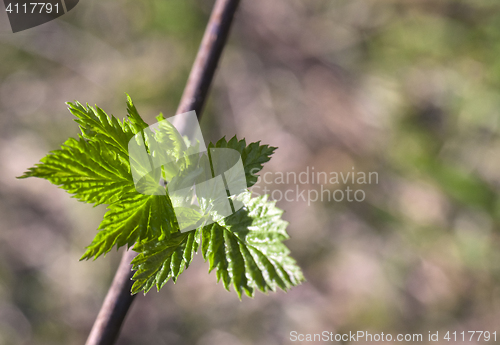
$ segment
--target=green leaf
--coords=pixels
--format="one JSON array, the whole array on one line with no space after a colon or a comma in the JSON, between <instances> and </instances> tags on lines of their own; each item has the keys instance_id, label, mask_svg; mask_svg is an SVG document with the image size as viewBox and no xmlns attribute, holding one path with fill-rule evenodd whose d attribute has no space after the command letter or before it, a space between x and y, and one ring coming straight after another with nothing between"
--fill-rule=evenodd
<instances>
[{"instance_id":1,"label":"green leaf","mask_svg":"<svg viewBox=\"0 0 500 345\"><path fill-rule=\"evenodd\" d=\"M148 124L145 122L143 120L140 116L130 96L127 93L127 113L128 119L132 125L133 131L134 134L148 127Z\"/></svg>"},{"instance_id":2,"label":"green leaf","mask_svg":"<svg viewBox=\"0 0 500 345\"><path fill-rule=\"evenodd\" d=\"M228 141L226 141L225 137L221 138L216 144L210 143L207 148L231 148L237 150L241 155L247 181L247 187L251 187L257 182L258 178L257 173L263 168L263 164L269 161L276 148L268 145L261 145L260 142L256 142L246 145L245 139L238 141L236 135Z\"/></svg>"},{"instance_id":3,"label":"green leaf","mask_svg":"<svg viewBox=\"0 0 500 345\"><path fill-rule=\"evenodd\" d=\"M267 196L251 198L250 193L244 193L237 197L246 207L210 227L205 227L203 231L210 231L212 235L207 249L202 255L210 262L210 269L216 268L218 279L222 278L226 289L232 283L240 298L243 290L248 296L253 296L253 289L257 288L263 292L274 291L278 287L286 291L291 287L300 284L304 279L300 269L289 255L289 249L281 242L289 238L286 232L287 222L281 219L283 211L276 207L274 202L267 201ZM223 241L221 241L219 233L223 231ZM208 234L203 237L208 239Z\"/></svg>"},{"instance_id":4,"label":"green leaf","mask_svg":"<svg viewBox=\"0 0 500 345\"><path fill-rule=\"evenodd\" d=\"M109 145L96 141L87 141L80 136L79 140L71 138L66 141L60 150L53 151L41 160L41 163L31 168L20 178L35 177L43 178L73 194L78 200L97 205L105 203L112 203L118 201L123 194L134 190L134 184L129 171L129 163L122 155L115 153Z\"/></svg>"},{"instance_id":5,"label":"green leaf","mask_svg":"<svg viewBox=\"0 0 500 345\"><path fill-rule=\"evenodd\" d=\"M77 119L75 120L79 125L84 138L91 141L98 141L109 145L114 148L117 153L119 152L128 158L128 142L135 134L147 127L146 123L138 121L137 116L134 112L135 107L129 101L129 121L125 120L122 122L113 116L108 116L103 110L98 107L93 108L87 104L87 108L78 102L74 103L68 102L69 110Z\"/></svg>"},{"instance_id":6,"label":"green leaf","mask_svg":"<svg viewBox=\"0 0 500 345\"><path fill-rule=\"evenodd\" d=\"M179 231L175 219L175 215L169 199L167 195L144 195L136 192L132 192L125 195L117 202L110 205L99 228L99 232L87 249L81 260L99 256L108 252L116 245L117 248L127 245L130 249L136 242L143 241L148 241L153 239L160 240L165 238L169 238L171 233Z\"/></svg>"},{"instance_id":7,"label":"green leaf","mask_svg":"<svg viewBox=\"0 0 500 345\"><path fill-rule=\"evenodd\" d=\"M132 293L134 294L142 290L146 293L155 285L158 291L164 286L167 281L171 279L175 282L177 278L192 261L193 255L197 250L199 245L199 229L184 233L176 233L166 240L157 241L153 240L146 243L138 244L134 247L134 251L139 252L138 256L132 261L133 268L136 272L133 277L134 283L132 289Z\"/></svg>"}]
</instances>

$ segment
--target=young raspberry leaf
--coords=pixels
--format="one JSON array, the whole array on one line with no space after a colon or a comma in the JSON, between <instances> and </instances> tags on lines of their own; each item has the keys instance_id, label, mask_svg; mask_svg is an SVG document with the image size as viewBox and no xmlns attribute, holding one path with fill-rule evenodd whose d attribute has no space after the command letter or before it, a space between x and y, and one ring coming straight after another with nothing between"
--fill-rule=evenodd
<instances>
[{"instance_id":1,"label":"young raspberry leaf","mask_svg":"<svg viewBox=\"0 0 500 345\"><path fill-rule=\"evenodd\" d=\"M43 178L73 194L78 200L96 205L103 204L110 204L119 200L122 194L134 191L134 183L129 172L129 162L123 154L117 154L112 146L98 141L89 141L80 136L79 140L71 138L65 142L60 150L53 151L45 157L41 159L41 163L31 168L20 178L35 177Z\"/></svg>"},{"instance_id":2,"label":"young raspberry leaf","mask_svg":"<svg viewBox=\"0 0 500 345\"><path fill-rule=\"evenodd\" d=\"M228 141L223 136L216 144L210 143L208 148L229 148L237 150L241 155L247 181L247 187L251 187L257 182L258 178L257 173L263 168L263 164L269 161L272 155L277 148L266 145L260 145L260 142L256 142L246 145L245 138L239 141L235 136Z\"/></svg>"},{"instance_id":3,"label":"young raspberry leaf","mask_svg":"<svg viewBox=\"0 0 500 345\"><path fill-rule=\"evenodd\" d=\"M120 200L109 205L108 209L99 227L99 231L92 243L88 246L86 251L80 260L95 258L110 251L115 245L119 248L127 244L130 249L137 241L159 240L170 237L171 232L177 232L175 221L175 215L168 196L164 195L146 195L140 194L134 191L126 194L120 198Z\"/></svg>"},{"instance_id":4,"label":"young raspberry leaf","mask_svg":"<svg viewBox=\"0 0 500 345\"><path fill-rule=\"evenodd\" d=\"M239 211L215 224L203 228L203 238L202 253L204 258L209 261L210 271L216 268L218 280L222 279L227 290L231 282L240 299L243 290L248 296L253 296L253 290L257 288L263 292L274 291L278 287L286 291L291 287L300 284L304 279L300 269L289 255L289 250L282 242L289 238L286 229L288 223L280 218L283 211L276 207L274 202L267 201L267 195L251 199L250 193L244 193L236 198L242 201L245 207Z\"/></svg>"},{"instance_id":5,"label":"young raspberry leaf","mask_svg":"<svg viewBox=\"0 0 500 345\"><path fill-rule=\"evenodd\" d=\"M199 229L183 233L179 232L172 235L168 240L155 241L151 241L137 245L132 249L140 254L132 261L133 268L136 272L133 277L134 283L132 287L132 293L135 294L142 290L146 293L155 285L158 291L171 279L175 282L177 278L192 261L194 252L196 254L199 244Z\"/></svg>"}]
</instances>

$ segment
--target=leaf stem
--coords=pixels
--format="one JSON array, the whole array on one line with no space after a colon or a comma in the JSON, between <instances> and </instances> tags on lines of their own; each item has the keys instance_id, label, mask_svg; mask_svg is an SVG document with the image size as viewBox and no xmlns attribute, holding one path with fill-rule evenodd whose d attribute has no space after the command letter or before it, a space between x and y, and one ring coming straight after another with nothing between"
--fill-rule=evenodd
<instances>
[{"instance_id":1,"label":"leaf stem","mask_svg":"<svg viewBox=\"0 0 500 345\"><path fill-rule=\"evenodd\" d=\"M213 77L228 36L235 12L240 0L216 0L198 52L182 96L177 112L179 114L194 110L200 118ZM131 295L132 278L133 274L130 263L136 255L131 249L124 253L112 283L105 298L104 302L94 324L85 345L109 345L114 344L118 336L121 326L136 295Z\"/></svg>"}]
</instances>

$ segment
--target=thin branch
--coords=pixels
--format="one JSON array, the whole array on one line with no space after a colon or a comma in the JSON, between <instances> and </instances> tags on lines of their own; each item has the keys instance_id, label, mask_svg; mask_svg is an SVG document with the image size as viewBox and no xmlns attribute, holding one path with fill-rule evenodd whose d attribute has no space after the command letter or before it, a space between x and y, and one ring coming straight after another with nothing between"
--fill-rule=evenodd
<instances>
[{"instance_id":1,"label":"thin branch","mask_svg":"<svg viewBox=\"0 0 500 345\"><path fill-rule=\"evenodd\" d=\"M131 279L131 267L130 263L136 255L135 251L129 250L124 252L120 264L97 317L86 343L86 345L109 344L113 344L117 337L122 324L135 296L130 293L133 282Z\"/></svg>"},{"instance_id":2,"label":"thin branch","mask_svg":"<svg viewBox=\"0 0 500 345\"><path fill-rule=\"evenodd\" d=\"M214 6L197 55L196 59L192 68L177 111L177 115L183 113L194 110L200 118L207 96L208 92L223 49L227 40L233 18L240 0L217 0Z\"/></svg>"},{"instance_id":3,"label":"thin branch","mask_svg":"<svg viewBox=\"0 0 500 345\"><path fill-rule=\"evenodd\" d=\"M216 0L196 58L183 93L181 101L177 110L177 114L194 110L200 118L211 83L230 30L231 24L240 0ZM85 345L110 345L114 344L127 313L136 295L131 295L132 278L133 274L130 263L137 253L129 250L124 253L110 288Z\"/></svg>"}]
</instances>

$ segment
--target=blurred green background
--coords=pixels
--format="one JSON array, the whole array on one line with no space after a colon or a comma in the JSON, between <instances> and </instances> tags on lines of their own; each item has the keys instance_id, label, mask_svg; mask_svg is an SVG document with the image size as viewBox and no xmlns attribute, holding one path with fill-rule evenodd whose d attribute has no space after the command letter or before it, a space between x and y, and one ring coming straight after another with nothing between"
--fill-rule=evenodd
<instances>
[{"instance_id":1,"label":"blurred green background","mask_svg":"<svg viewBox=\"0 0 500 345\"><path fill-rule=\"evenodd\" d=\"M201 123L206 142L234 136L280 147L262 172L302 172L308 168L326 172L378 172L378 183L350 187L367 193L364 202L277 201L290 224L288 245L305 274L307 282L289 291L239 300L234 292L226 292L199 255L175 285L169 281L161 292L137 296L117 344L290 345L290 333L346 332L362 330L395 334L480 330L500 333L500 208L498 194L500 179L500 22L499 0L315 0L243 0ZM125 92L130 94L143 117L151 124L158 112L173 116L214 1L176 0L86 0L58 20L16 34L0 32L0 345L45 344L83 344L108 288L122 252L114 252L94 262L78 262L86 246L91 242L105 209L78 203L63 191L40 179L14 179L78 130L63 102L75 100L96 104L118 117L125 117ZM261 182L257 187L285 191L297 186L279 184L265 185ZM319 184L300 184L300 190L319 190ZM328 184L323 187L334 190L350 186Z\"/></svg>"}]
</instances>

